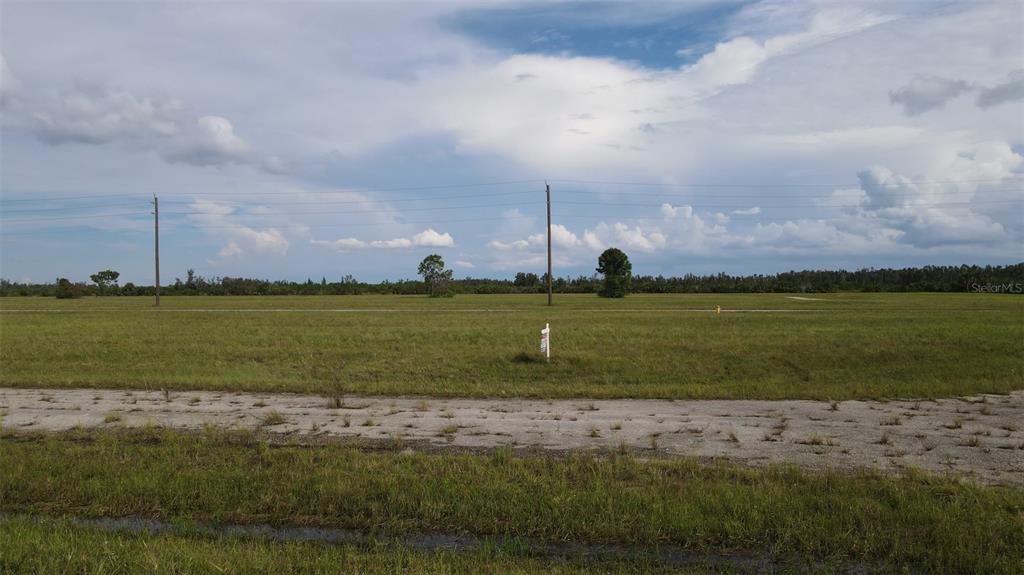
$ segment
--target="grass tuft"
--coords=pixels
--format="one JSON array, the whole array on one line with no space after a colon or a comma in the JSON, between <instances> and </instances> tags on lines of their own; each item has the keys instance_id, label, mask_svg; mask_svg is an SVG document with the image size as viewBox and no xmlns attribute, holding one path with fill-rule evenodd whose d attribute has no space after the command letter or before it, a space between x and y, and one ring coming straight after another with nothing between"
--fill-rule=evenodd
<instances>
[{"instance_id":1,"label":"grass tuft","mask_svg":"<svg viewBox=\"0 0 1024 575\"><path fill-rule=\"evenodd\" d=\"M275 410L272 410L265 414L260 424L265 427L270 427L280 425L287 422L286 416Z\"/></svg>"}]
</instances>

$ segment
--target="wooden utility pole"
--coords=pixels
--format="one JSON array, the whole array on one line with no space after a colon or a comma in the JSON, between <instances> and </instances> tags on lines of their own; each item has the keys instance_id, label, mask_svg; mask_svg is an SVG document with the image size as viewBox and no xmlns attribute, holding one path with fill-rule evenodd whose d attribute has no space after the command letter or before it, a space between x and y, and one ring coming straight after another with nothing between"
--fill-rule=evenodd
<instances>
[{"instance_id":1,"label":"wooden utility pole","mask_svg":"<svg viewBox=\"0 0 1024 575\"><path fill-rule=\"evenodd\" d=\"M154 236L155 290L155 306L160 306L160 275L159 252L159 212L158 197L154 194L152 203L154 207L153 216L154 214Z\"/></svg>"},{"instance_id":2,"label":"wooden utility pole","mask_svg":"<svg viewBox=\"0 0 1024 575\"><path fill-rule=\"evenodd\" d=\"M552 284L553 280L552 273L552 249L551 226L551 196L550 187L546 181L545 185L546 189L547 211L547 285L548 305L552 306Z\"/></svg>"}]
</instances>

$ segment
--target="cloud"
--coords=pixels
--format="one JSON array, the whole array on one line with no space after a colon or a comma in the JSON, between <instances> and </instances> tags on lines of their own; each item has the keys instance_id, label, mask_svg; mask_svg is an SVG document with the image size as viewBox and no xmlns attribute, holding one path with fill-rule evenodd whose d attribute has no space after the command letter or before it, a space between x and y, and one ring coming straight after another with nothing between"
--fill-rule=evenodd
<instances>
[{"instance_id":1,"label":"cloud","mask_svg":"<svg viewBox=\"0 0 1024 575\"><path fill-rule=\"evenodd\" d=\"M905 114L909 116L915 116L934 109L942 107L945 103L970 90L970 85L964 81L932 76L917 76L909 84L889 93L890 103L902 105Z\"/></svg>"},{"instance_id":2,"label":"cloud","mask_svg":"<svg viewBox=\"0 0 1024 575\"><path fill-rule=\"evenodd\" d=\"M455 260L455 267L467 268L471 269L476 266L471 262L466 260Z\"/></svg>"},{"instance_id":3,"label":"cloud","mask_svg":"<svg viewBox=\"0 0 1024 575\"><path fill-rule=\"evenodd\" d=\"M261 255L285 256L291 244L281 231L273 227L258 229L232 221L228 216L238 213L236 208L229 205L204 199L200 199L188 204L192 211L186 218L205 227L214 235L228 236L229 241L217 254L222 258L238 256L249 252Z\"/></svg>"},{"instance_id":4,"label":"cloud","mask_svg":"<svg viewBox=\"0 0 1024 575\"><path fill-rule=\"evenodd\" d=\"M129 91L107 88L81 86L49 101L49 105L31 114L38 137L47 143L56 145L65 143L104 144L118 140L137 142L171 137L180 133L179 120L181 102L161 98L139 97Z\"/></svg>"},{"instance_id":5,"label":"cloud","mask_svg":"<svg viewBox=\"0 0 1024 575\"><path fill-rule=\"evenodd\" d=\"M735 215L756 215L761 213L761 208L756 206L750 208L744 209L733 210L731 213Z\"/></svg>"},{"instance_id":6,"label":"cloud","mask_svg":"<svg viewBox=\"0 0 1024 575\"><path fill-rule=\"evenodd\" d=\"M528 240L515 240L510 242L506 242L497 240L493 240L487 244L492 248L501 251L526 250L532 245Z\"/></svg>"},{"instance_id":7,"label":"cloud","mask_svg":"<svg viewBox=\"0 0 1024 575\"><path fill-rule=\"evenodd\" d=\"M416 246L427 247L453 247L455 244L454 240L449 233L440 233L430 228L413 236L412 240L412 244Z\"/></svg>"},{"instance_id":8,"label":"cloud","mask_svg":"<svg viewBox=\"0 0 1024 575\"><path fill-rule=\"evenodd\" d=\"M1024 100L1024 70L1015 70L1009 74L1009 79L1005 82L994 87L981 90L977 98L977 105L982 108L988 108L1009 102Z\"/></svg>"},{"instance_id":9,"label":"cloud","mask_svg":"<svg viewBox=\"0 0 1024 575\"><path fill-rule=\"evenodd\" d=\"M310 240L311 245L317 246L342 252L366 248L391 249L404 249L416 247L455 247L454 238L448 232L440 233L431 228L429 228L409 238L402 237L385 240L378 240L366 241L353 238L345 238L334 240Z\"/></svg>"},{"instance_id":10,"label":"cloud","mask_svg":"<svg viewBox=\"0 0 1024 575\"><path fill-rule=\"evenodd\" d=\"M228 258L237 255L239 255L243 252L236 242L232 240L228 244L218 251L218 257L224 258Z\"/></svg>"},{"instance_id":11,"label":"cloud","mask_svg":"<svg viewBox=\"0 0 1024 575\"><path fill-rule=\"evenodd\" d=\"M168 149L160 154L169 162L178 162L200 166L215 166L230 163L246 163L250 161L250 146L235 134L231 122L220 116L204 116L197 119L194 126L189 130Z\"/></svg>"},{"instance_id":12,"label":"cloud","mask_svg":"<svg viewBox=\"0 0 1024 575\"><path fill-rule=\"evenodd\" d=\"M411 239L405 238L395 238L388 240L381 240L371 241L369 244L370 247L387 249L406 248L412 247L414 243Z\"/></svg>"},{"instance_id":13,"label":"cloud","mask_svg":"<svg viewBox=\"0 0 1024 575\"><path fill-rule=\"evenodd\" d=\"M347 252L367 247L367 242L363 240L352 237L343 237L339 239L310 239L309 244L333 250L337 252Z\"/></svg>"},{"instance_id":14,"label":"cloud","mask_svg":"<svg viewBox=\"0 0 1024 575\"><path fill-rule=\"evenodd\" d=\"M1004 207L1024 201L1024 192L1019 188L1006 188L1005 182L1015 182L1016 171L1024 162L1024 157L1016 153L1004 142L987 142L957 152L954 159L928 179L920 181L909 178L885 167L872 167L858 172L860 194L848 194L851 190L837 190L833 197L856 198L842 205L843 213L839 217L816 219L801 219L757 225L749 237L749 246L783 253L816 250L838 253L874 253L897 252L907 246L922 250L946 246L1013 245L1014 239L1006 224L1020 218L1011 214L1003 223L997 219L1007 211ZM983 203L974 204L971 197L984 193Z\"/></svg>"},{"instance_id":15,"label":"cloud","mask_svg":"<svg viewBox=\"0 0 1024 575\"><path fill-rule=\"evenodd\" d=\"M16 117L8 121L27 130L44 142L53 145L71 144L102 145L118 143L137 148L153 150L167 162L199 166L248 165L271 174L287 173L287 165L279 157L258 155L245 140L236 134L233 124L226 118L213 115L193 117L180 100L159 96L140 95L129 90L102 85L80 84L55 96L37 95L24 99L17 108L8 112ZM0 96L6 101L10 90L21 89L3 59L2 68L4 91Z\"/></svg>"}]
</instances>

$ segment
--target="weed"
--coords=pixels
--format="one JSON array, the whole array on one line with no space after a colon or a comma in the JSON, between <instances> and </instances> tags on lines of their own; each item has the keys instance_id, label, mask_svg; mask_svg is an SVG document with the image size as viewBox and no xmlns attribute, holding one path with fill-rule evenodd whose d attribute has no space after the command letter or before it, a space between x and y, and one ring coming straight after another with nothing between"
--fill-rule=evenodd
<instances>
[{"instance_id":1,"label":"weed","mask_svg":"<svg viewBox=\"0 0 1024 575\"><path fill-rule=\"evenodd\" d=\"M944 426L948 429L958 429L962 428L963 418L959 416L955 418L953 422Z\"/></svg>"},{"instance_id":2,"label":"weed","mask_svg":"<svg viewBox=\"0 0 1024 575\"><path fill-rule=\"evenodd\" d=\"M366 427L371 427L376 425L373 419L371 418L367 418L361 425L361 426Z\"/></svg>"},{"instance_id":3,"label":"weed","mask_svg":"<svg viewBox=\"0 0 1024 575\"><path fill-rule=\"evenodd\" d=\"M328 398L326 407L329 409L341 409L345 407L345 401L343 397L339 396L333 396Z\"/></svg>"},{"instance_id":4,"label":"weed","mask_svg":"<svg viewBox=\"0 0 1024 575\"><path fill-rule=\"evenodd\" d=\"M452 424L446 426L441 429L441 433L447 435L455 434L458 430L460 426Z\"/></svg>"},{"instance_id":5,"label":"weed","mask_svg":"<svg viewBox=\"0 0 1024 575\"><path fill-rule=\"evenodd\" d=\"M813 432L807 439L798 443L815 446L834 446L835 442L831 437L822 435Z\"/></svg>"},{"instance_id":6,"label":"weed","mask_svg":"<svg viewBox=\"0 0 1024 575\"><path fill-rule=\"evenodd\" d=\"M613 424L612 423L611 430L616 431L618 431L622 429L622 424L621 422L617 422Z\"/></svg>"},{"instance_id":7,"label":"weed","mask_svg":"<svg viewBox=\"0 0 1024 575\"><path fill-rule=\"evenodd\" d=\"M404 434L400 433L395 434L391 434L389 439L390 447L395 450L400 450L404 449L406 443Z\"/></svg>"},{"instance_id":8,"label":"weed","mask_svg":"<svg viewBox=\"0 0 1024 575\"><path fill-rule=\"evenodd\" d=\"M105 415L103 421L104 423L108 424L120 422L122 421L123 417L120 413L110 412Z\"/></svg>"},{"instance_id":9,"label":"weed","mask_svg":"<svg viewBox=\"0 0 1024 575\"><path fill-rule=\"evenodd\" d=\"M887 433L883 433L879 440L878 439L877 444L882 445L889 445L891 442L889 434L886 432Z\"/></svg>"},{"instance_id":10,"label":"weed","mask_svg":"<svg viewBox=\"0 0 1024 575\"><path fill-rule=\"evenodd\" d=\"M263 416L261 426L268 427L280 425L286 422L287 420L283 414L275 410L271 410Z\"/></svg>"},{"instance_id":11,"label":"weed","mask_svg":"<svg viewBox=\"0 0 1024 575\"><path fill-rule=\"evenodd\" d=\"M902 424L901 417L894 415L889 418L881 422L880 425L885 426L897 426Z\"/></svg>"}]
</instances>

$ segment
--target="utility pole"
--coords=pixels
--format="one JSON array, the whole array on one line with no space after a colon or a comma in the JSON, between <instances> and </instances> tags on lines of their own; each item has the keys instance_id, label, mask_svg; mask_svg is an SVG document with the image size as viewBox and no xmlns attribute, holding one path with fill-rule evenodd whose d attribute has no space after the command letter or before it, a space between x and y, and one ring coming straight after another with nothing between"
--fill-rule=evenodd
<instances>
[{"instance_id":1,"label":"utility pole","mask_svg":"<svg viewBox=\"0 0 1024 575\"><path fill-rule=\"evenodd\" d=\"M154 252L155 256L154 260L155 266L155 306L160 306L160 275L159 252L159 212L158 197L154 194L152 203L154 207L153 216L154 214Z\"/></svg>"},{"instance_id":2,"label":"utility pole","mask_svg":"<svg viewBox=\"0 0 1024 575\"><path fill-rule=\"evenodd\" d=\"M552 250L551 227L551 194L550 187L545 181L547 206L547 284L548 306L552 306Z\"/></svg>"}]
</instances>

